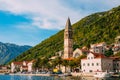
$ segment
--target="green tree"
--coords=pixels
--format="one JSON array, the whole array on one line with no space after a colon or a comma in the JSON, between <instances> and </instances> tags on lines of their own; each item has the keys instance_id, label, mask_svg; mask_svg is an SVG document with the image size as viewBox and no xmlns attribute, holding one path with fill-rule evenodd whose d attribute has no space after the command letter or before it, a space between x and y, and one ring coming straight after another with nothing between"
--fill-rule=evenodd
<instances>
[{"instance_id":1,"label":"green tree","mask_svg":"<svg viewBox=\"0 0 120 80\"><path fill-rule=\"evenodd\" d=\"M65 66L65 72L67 72L66 69L69 65L69 64L68 60L63 60L62 65Z\"/></svg>"},{"instance_id":2,"label":"green tree","mask_svg":"<svg viewBox=\"0 0 120 80\"><path fill-rule=\"evenodd\" d=\"M33 66L34 69L36 70L40 68L41 67L40 64L41 59L39 58L37 58L34 63Z\"/></svg>"},{"instance_id":3,"label":"green tree","mask_svg":"<svg viewBox=\"0 0 120 80\"><path fill-rule=\"evenodd\" d=\"M69 63L71 73L73 70L73 68L76 68L76 64L77 65L75 60L70 60Z\"/></svg>"},{"instance_id":4,"label":"green tree","mask_svg":"<svg viewBox=\"0 0 120 80\"><path fill-rule=\"evenodd\" d=\"M57 65L58 65L60 71L60 66L62 63L62 58L61 57L57 57L55 60Z\"/></svg>"},{"instance_id":5,"label":"green tree","mask_svg":"<svg viewBox=\"0 0 120 80\"><path fill-rule=\"evenodd\" d=\"M110 49L106 51L105 52L105 56L109 57L109 56L113 55L113 51L114 50Z\"/></svg>"}]
</instances>

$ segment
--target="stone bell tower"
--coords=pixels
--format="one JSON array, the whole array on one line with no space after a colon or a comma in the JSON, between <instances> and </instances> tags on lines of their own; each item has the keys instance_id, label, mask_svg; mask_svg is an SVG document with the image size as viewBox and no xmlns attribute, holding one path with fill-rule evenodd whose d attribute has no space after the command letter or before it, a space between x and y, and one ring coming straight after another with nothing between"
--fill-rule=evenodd
<instances>
[{"instance_id":1,"label":"stone bell tower","mask_svg":"<svg viewBox=\"0 0 120 80\"><path fill-rule=\"evenodd\" d=\"M71 23L69 17L68 20L67 20L64 32L64 54L63 58L65 59L70 58L73 56L73 36L71 35L73 35Z\"/></svg>"}]
</instances>

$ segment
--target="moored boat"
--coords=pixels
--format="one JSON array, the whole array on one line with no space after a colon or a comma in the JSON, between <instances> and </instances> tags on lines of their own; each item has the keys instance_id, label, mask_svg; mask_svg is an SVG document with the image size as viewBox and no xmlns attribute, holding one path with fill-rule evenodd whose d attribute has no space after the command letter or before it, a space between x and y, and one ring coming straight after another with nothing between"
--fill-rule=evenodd
<instances>
[{"instance_id":1,"label":"moored boat","mask_svg":"<svg viewBox=\"0 0 120 80\"><path fill-rule=\"evenodd\" d=\"M106 72L96 72L94 76L94 77L101 78L105 78L113 76L109 73L107 72Z\"/></svg>"},{"instance_id":2,"label":"moored boat","mask_svg":"<svg viewBox=\"0 0 120 80\"><path fill-rule=\"evenodd\" d=\"M9 73L4 73L4 75L9 75Z\"/></svg>"}]
</instances>

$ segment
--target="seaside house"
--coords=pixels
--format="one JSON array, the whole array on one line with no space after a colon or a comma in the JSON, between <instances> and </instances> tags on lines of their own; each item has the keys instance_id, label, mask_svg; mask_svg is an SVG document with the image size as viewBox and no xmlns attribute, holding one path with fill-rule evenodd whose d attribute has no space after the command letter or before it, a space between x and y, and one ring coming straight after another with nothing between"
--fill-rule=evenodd
<instances>
[{"instance_id":1,"label":"seaside house","mask_svg":"<svg viewBox=\"0 0 120 80\"><path fill-rule=\"evenodd\" d=\"M102 43L92 44L90 46L90 51L96 53L100 53L104 54L106 50L107 44L104 42L100 42Z\"/></svg>"},{"instance_id":2,"label":"seaside house","mask_svg":"<svg viewBox=\"0 0 120 80\"><path fill-rule=\"evenodd\" d=\"M115 55L116 53L120 52L120 36L118 36L115 38L115 42L114 45L112 49L114 52Z\"/></svg>"},{"instance_id":3,"label":"seaside house","mask_svg":"<svg viewBox=\"0 0 120 80\"><path fill-rule=\"evenodd\" d=\"M10 72L9 66L7 65L8 66L0 65L0 73L5 73Z\"/></svg>"},{"instance_id":4,"label":"seaside house","mask_svg":"<svg viewBox=\"0 0 120 80\"><path fill-rule=\"evenodd\" d=\"M81 69L83 73L86 73L100 71L113 71L113 59L109 58L105 56L103 55L105 54L101 54L90 52L88 53L86 58L81 59Z\"/></svg>"},{"instance_id":5,"label":"seaside house","mask_svg":"<svg viewBox=\"0 0 120 80\"><path fill-rule=\"evenodd\" d=\"M21 62L12 62L11 65L11 72L16 72L21 71L21 72L25 71L28 72L32 72L33 71L32 64L33 66L33 61L25 61Z\"/></svg>"}]
</instances>

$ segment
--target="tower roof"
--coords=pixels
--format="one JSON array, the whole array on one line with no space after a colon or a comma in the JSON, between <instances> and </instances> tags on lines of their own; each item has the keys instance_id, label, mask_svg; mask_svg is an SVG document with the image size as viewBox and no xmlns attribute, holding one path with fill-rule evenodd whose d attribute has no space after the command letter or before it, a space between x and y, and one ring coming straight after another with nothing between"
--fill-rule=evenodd
<instances>
[{"instance_id":1,"label":"tower roof","mask_svg":"<svg viewBox=\"0 0 120 80\"><path fill-rule=\"evenodd\" d=\"M70 20L70 18L68 17L65 28L65 30L68 30L72 28Z\"/></svg>"}]
</instances>

